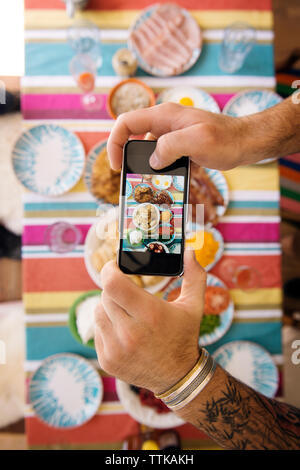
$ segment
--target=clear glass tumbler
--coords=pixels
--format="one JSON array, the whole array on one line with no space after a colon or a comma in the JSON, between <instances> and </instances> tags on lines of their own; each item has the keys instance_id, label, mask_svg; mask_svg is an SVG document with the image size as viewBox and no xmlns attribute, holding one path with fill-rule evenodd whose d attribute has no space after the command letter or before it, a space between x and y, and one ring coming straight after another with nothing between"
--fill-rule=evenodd
<instances>
[{"instance_id":1,"label":"clear glass tumbler","mask_svg":"<svg viewBox=\"0 0 300 470\"><path fill-rule=\"evenodd\" d=\"M102 63L101 40L101 32L99 28L93 23L90 21L81 19L76 21L67 29L67 40L69 44L76 54L89 54L92 58L96 65L97 69L101 68Z\"/></svg>"},{"instance_id":2,"label":"clear glass tumbler","mask_svg":"<svg viewBox=\"0 0 300 470\"><path fill-rule=\"evenodd\" d=\"M61 221L63 222L57 222L47 227L45 234L44 241L46 245L48 245L51 251L58 253L64 253L73 251L77 247L81 240L82 236L81 231L75 226L67 222Z\"/></svg>"},{"instance_id":3,"label":"clear glass tumbler","mask_svg":"<svg viewBox=\"0 0 300 470\"><path fill-rule=\"evenodd\" d=\"M221 46L221 50L219 58L219 65L222 71L229 73L233 73L239 70L243 65L247 56L251 50L256 41L256 30L246 23L240 22L236 22L227 27L224 31L224 38Z\"/></svg>"},{"instance_id":4,"label":"clear glass tumbler","mask_svg":"<svg viewBox=\"0 0 300 470\"><path fill-rule=\"evenodd\" d=\"M70 71L78 86L82 91L83 93L81 98L81 102L84 109L88 111L96 111L102 108L102 101L101 96L93 93L95 86L96 79L97 73L97 67L95 62L89 54L78 54L73 57L70 63Z\"/></svg>"}]
</instances>

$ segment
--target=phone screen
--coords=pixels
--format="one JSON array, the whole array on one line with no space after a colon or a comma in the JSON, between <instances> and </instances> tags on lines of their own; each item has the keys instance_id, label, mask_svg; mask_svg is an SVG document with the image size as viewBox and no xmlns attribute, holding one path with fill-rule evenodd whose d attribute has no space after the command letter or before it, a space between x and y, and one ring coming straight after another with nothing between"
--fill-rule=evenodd
<instances>
[{"instance_id":1,"label":"phone screen","mask_svg":"<svg viewBox=\"0 0 300 470\"><path fill-rule=\"evenodd\" d=\"M120 232L119 265L124 272L134 274L165 275L173 276L183 274L183 262L185 215L185 207L187 203L187 196L189 161L187 157L182 157L173 164L162 170L153 170L148 163L157 142L149 141L129 141L126 145L124 150L123 167L122 174Z\"/></svg>"}]
</instances>

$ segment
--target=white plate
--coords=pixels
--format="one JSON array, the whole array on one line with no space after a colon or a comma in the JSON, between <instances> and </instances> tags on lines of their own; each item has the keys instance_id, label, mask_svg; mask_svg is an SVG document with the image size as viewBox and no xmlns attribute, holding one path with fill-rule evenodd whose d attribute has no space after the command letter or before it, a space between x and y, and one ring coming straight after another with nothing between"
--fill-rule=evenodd
<instances>
[{"instance_id":1,"label":"white plate","mask_svg":"<svg viewBox=\"0 0 300 470\"><path fill-rule=\"evenodd\" d=\"M155 4L143 10L139 16L138 16L129 30L128 47L134 54L136 56L139 66L145 71L151 75L160 77L164 77L168 76L165 72L158 68L149 66L145 61L140 55L132 43L130 39L130 34L135 30L140 27L142 23L146 20L153 14L160 4ZM200 47L195 47L193 51L190 59L179 73L174 75L179 75L185 72L191 68L195 64L199 57L202 50L202 42ZM195 21L195 20L185 8L181 8L183 15L190 18ZM200 32L201 35L201 29Z\"/></svg>"},{"instance_id":2,"label":"white plate","mask_svg":"<svg viewBox=\"0 0 300 470\"><path fill-rule=\"evenodd\" d=\"M40 366L35 372L31 379L29 387L29 398L36 415L49 426L62 429L68 429L80 426L93 417L97 411L102 401L103 393L103 385L98 373L88 361L80 356L68 353L64 353L51 356L44 360Z\"/></svg>"},{"instance_id":3,"label":"white plate","mask_svg":"<svg viewBox=\"0 0 300 470\"><path fill-rule=\"evenodd\" d=\"M130 385L118 379L116 381L116 388L118 397L126 412L134 419L138 422L152 428L162 429L173 428L184 424L183 420L172 412L166 413L157 413L154 408L141 404L139 396L130 389Z\"/></svg>"},{"instance_id":4,"label":"white plate","mask_svg":"<svg viewBox=\"0 0 300 470\"><path fill-rule=\"evenodd\" d=\"M79 180L82 174L85 162L85 153L83 145L77 136L63 127L52 124L45 124L36 126L21 134L14 146L12 153L12 162L15 173L20 182L29 190L47 196L58 196L70 190Z\"/></svg>"},{"instance_id":5,"label":"white plate","mask_svg":"<svg viewBox=\"0 0 300 470\"><path fill-rule=\"evenodd\" d=\"M236 378L240 380L257 391L268 397L274 397L277 390L279 381L278 370L270 354L264 348L257 344L249 341L233 341L223 345L214 352L213 357L220 365Z\"/></svg>"},{"instance_id":6,"label":"white plate","mask_svg":"<svg viewBox=\"0 0 300 470\"><path fill-rule=\"evenodd\" d=\"M92 264L91 259L92 255L100 245L101 231L105 236L105 227L111 222L115 221L119 216L119 208L117 207L109 210L91 226L88 232L85 240L84 249L84 260L87 271L89 275L94 282L98 287L102 288L101 279L100 273L95 270ZM171 278L162 276L161 281L155 284L145 288L145 290L153 294L160 291L167 285Z\"/></svg>"},{"instance_id":7,"label":"white plate","mask_svg":"<svg viewBox=\"0 0 300 470\"><path fill-rule=\"evenodd\" d=\"M156 215L156 221L153 225L153 222L151 226L149 229L149 231L153 231L154 230L158 227L160 220L160 214L159 209L156 205L149 202L145 202L147 203L143 203L139 204L134 208L132 216L132 221L135 226L140 229L144 231L145 231L142 227L135 222L135 216L138 210L143 206L150 205L155 209Z\"/></svg>"},{"instance_id":8,"label":"white plate","mask_svg":"<svg viewBox=\"0 0 300 470\"><path fill-rule=\"evenodd\" d=\"M221 112L217 102L213 97L204 90L195 87L187 86L180 86L171 88L165 90L159 94L156 103L158 104L168 102L172 102L180 104L180 100L184 97L194 98L194 103L192 106L196 108L216 113L220 113Z\"/></svg>"}]
</instances>

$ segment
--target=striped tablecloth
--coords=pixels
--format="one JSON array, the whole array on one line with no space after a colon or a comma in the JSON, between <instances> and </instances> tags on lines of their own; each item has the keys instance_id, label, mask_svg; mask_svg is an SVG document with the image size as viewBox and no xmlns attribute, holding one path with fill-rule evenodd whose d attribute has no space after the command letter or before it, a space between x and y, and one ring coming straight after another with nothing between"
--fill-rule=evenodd
<instances>
[{"instance_id":1,"label":"striped tablecloth","mask_svg":"<svg viewBox=\"0 0 300 470\"><path fill-rule=\"evenodd\" d=\"M52 354L63 352L78 353L96 362L96 355L93 350L80 346L72 337L67 325L69 307L79 295L95 287L84 266L83 253L84 240L89 227L95 220L96 203L80 181L68 194L52 199L27 192L24 196L23 273L24 302L26 311L27 349L26 370L28 379L43 359ZM225 258L237 259L241 263L257 267L263 276L261 288L249 294L232 287L231 292L235 305L234 323L228 333L217 343L208 348L212 352L223 343L239 339L255 341L265 347L274 357L279 367L281 363L281 284L279 230L279 172L276 164L261 166L242 167L224 173L230 190L230 204L218 227L225 239ZM163 88L183 84L198 86L212 93L222 108L234 92L247 88L273 89L275 85L273 65L273 42L271 0L201 0L179 0L179 4L189 8L203 29L204 45L199 61L190 71L181 76L166 79L150 77L139 69L137 75L157 92ZM22 109L25 129L42 122L56 122L75 132L83 142L86 152L96 143L107 137L113 123L104 108L92 119L80 109L79 91L69 72L68 66L73 53L66 41L66 29L71 23L64 10L62 0L25 0L26 14L26 71L22 83ZM29 446L33 448L56 446L79 448L120 448L122 440L127 436L138 431L139 426L123 409L116 396L114 379L101 372L105 386L104 401L95 417L83 427L68 431L60 431L49 428L38 420L28 403L26 411L26 426ZM95 22L102 30L103 65L97 80L97 90L106 99L109 88L120 80L114 74L111 64L112 54L126 42L128 28L140 9L151 4L146 0L91 0L90 8L81 15ZM258 41L250 54L247 62L239 72L232 75L222 75L217 63L224 26L238 20L249 22L258 30ZM66 220L76 225L82 232L81 244L74 252L62 255L53 254L44 244L44 235L47 225L60 220ZM185 448L207 448L215 445L200 432L187 424L178 428ZM212 272L219 275L218 264Z\"/></svg>"}]
</instances>

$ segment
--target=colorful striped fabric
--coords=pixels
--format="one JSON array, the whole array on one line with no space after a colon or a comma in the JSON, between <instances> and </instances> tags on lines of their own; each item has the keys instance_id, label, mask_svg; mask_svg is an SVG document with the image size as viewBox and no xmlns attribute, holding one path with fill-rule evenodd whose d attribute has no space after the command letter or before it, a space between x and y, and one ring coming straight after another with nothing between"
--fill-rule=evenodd
<instances>
[{"instance_id":1,"label":"colorful striped fabric","mask_svg":"<svg viewBox=\"0 0 300 470\"><path fill-rule=\"evenodd\" d=\"M96 202L86 190L82 180L68 193L55 199L26 192L24 196L23 283L27 330L27 353L26 368L28 380L43 359L49 355L61 352L71 352L80 354L96 363L96 353L76 342L71 335L67 324L69 307L81 293L97 288L86 271L83 258L83 244L89 227L95 220ZM54 121L75 132L82 141L87 152L98 142L107 138L113 123L106 112L105 102L109 88L119 81L110 65L113 52L126 42L128 28L140 9L150 4L149 0L91 0L89 9L80 15L95 22L102 28L103 66L97 79L97 91L104 96L104 107L92 118L80 108L79 91L69 72L68 65L73 53L66 43L66 29L71 23L65 12L62 0L25 0L26 14L26 71L22 83L22 109L25 129L42 122ZM220 341L208 348L212 352L220 345L232 340L245 339L259 343L271 353L280 368L282 363L281 348L281 284L279 226L279 174L277 164L238 168L224 173L230 192L229 207L218 226L225 240L225 259L232 259L257 268L261 274L262 285L257 291L246 293L229 285L235 304L234 322L230 330ZM235 92L247 88L273 89L275 85L273 65L273 42L271 0L254 0L250 3L245 0L180 0L179 4L189 8L203 29L204 47L198 63L184 75L165 79L148 76L139 70L137 75L156 91L179 84L187 84L201 87L213 94L221 108ZM114 380L101 371L105 388L104 401L95 417L79 429L60 431L45 426L35 415L29 403L26 412L26 426L29 446L33 448L50 448L59 445L64 448L81 448L118 449L128 435L138 432L139 426L123 409L117 398ZM224 27L236 20L243 20L251 23L258 31L258 41L242 70L232 75L223 75L216 64ZM82 231L81 244L71 253L58 255L51 252L43 242L46 226L59 220L70 221ZM203 433L187 424L178 428L184 448L195 449L217 447ZM221 277L218 264L212 272Z\"/></svg>"}]
</instances>

